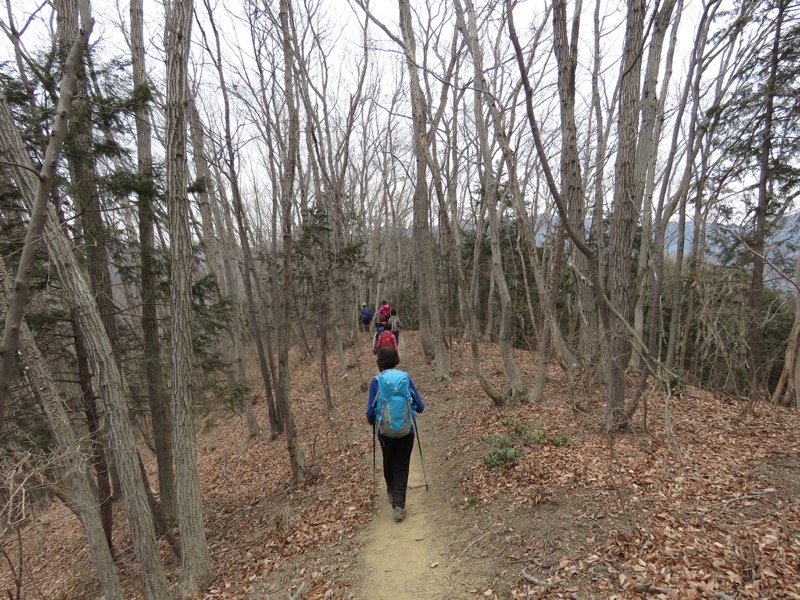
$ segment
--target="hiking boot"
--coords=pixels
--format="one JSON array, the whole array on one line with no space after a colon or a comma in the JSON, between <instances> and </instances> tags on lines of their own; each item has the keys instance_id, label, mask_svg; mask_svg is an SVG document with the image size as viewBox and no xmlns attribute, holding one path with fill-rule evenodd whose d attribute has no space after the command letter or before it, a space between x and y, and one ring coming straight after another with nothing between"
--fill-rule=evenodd
<instances>
[{"instance_id":1,"label":"hiking boot","mask_svg":"<svg viewBox=\"0 0 800 600\"><path fill-rule=\"evenodd\" d=\"M403 521L406 516L406 512L404 508L399 506L395 506L394 509L394 519L397 521Z\"/></svg>"}]
</instances>

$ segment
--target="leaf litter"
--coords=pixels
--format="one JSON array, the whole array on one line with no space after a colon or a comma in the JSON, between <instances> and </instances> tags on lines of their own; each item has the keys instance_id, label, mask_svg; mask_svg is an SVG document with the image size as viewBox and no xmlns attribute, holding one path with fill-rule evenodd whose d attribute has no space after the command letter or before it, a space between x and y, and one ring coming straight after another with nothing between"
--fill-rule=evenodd
<instances>
[{"instance_id":1,"label":"leaf litter","mask_svg":"<svg viewBox=\"0 0 800 600\"><path fill-rule=\"evenodd\" d=\"M670 415L680 455L664 429L665 399L652 392L645 396L649 417L645 431L642 408L635 414L633 432L609 437L600 434L604 408L603 390L569 390L560 371L550 368L542 403L495 407L481 393L472 375L468 344L453 340L450 345L451 380L435 381L433 367L424 363L415 333L406 331L403 367L411 372L427 403L436 404L456 426L446 457L459 472L462 496L450 505L466 532L482 532L449 560L491 559L495 566L481 586L466 582L453 591L467 597L508 598L800 598L800 415L796 410L759 403L751 414L746 403L692 387L670 400ZM294 356L291 394L310 475L306 483L293 487L284 438L270 440L269 431L248 442L243 418L222 415L206 418L197 437L206 531L215 579L204 598L267 598L350 599L358 535L372 518L375 492L372 482L370 429L363 423L364 385L375 369L364 337L347 355L353 366L331 379L336 411L327 419L315 360ZM24 587L31 597L75 599L101 596L79 521L67 509L56 502L23 529ZM545 436L522 446L522 457L490 470L482 459L494 439L510 435L509 423L525 425ZM143 598L123 511L116 506L114 540L126 598ZM501 386L502 363L497 346L482 344L482 361L495 386ZM537 357L527 352L514 352L526 381L533 382ZM165 541L160 546L171 583L177 584L179 565ZM14 590L9 569L0 570L0 590ZM268 424L264 398L255 407L260 424ZM152 486L156 461L143 449ZM10 536L3 542L10 557L18 552ZM338 372L332 356L329 371Z\"/></svg>"}]
</instances>

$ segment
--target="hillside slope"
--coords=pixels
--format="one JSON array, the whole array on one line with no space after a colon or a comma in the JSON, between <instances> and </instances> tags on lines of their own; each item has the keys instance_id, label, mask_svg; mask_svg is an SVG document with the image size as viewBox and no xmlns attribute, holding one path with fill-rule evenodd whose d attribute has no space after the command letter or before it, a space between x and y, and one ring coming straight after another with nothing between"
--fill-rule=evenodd
<instances>
[{"instance_id":1,"label":"hillside slope","mask_svg":"<svg viewBox=\"0 0 800 600\"><path fill-rule=\"evenodd\" d=\"M315 358L293 361L293 398L310 468L309 482L293 489L284 440L270 441L268 434L248 443L242 419L220 415L204 420L198 439L204 505L215 580L206 598L507 598L800 598L800 414L790 409L759 405L753 417L742 403L691 388L666 405L655 391L648 398L647 428L639 410L635 432L610 439L598 434L604 407L602 389L590 395L567 390L559 371L551 370L543 404L495 408L483 397L471 373L466 343L451 343L451 381L435 381L432 367L423 362L415 333L406 333L399 367L410 371L428 406L419 423L426 478L415 447L407 520L396 524L390 517L380 481L373 485L371 429L363 422L367 383L376 371L366 333L349 353L354 367L332 379L336 413L326 419ZM78 522L64 507L55 506L22 532L25 559L24 588L28 597L76 599L100 597ZM128 598L142 597L122 511L118 511L115 539ZM502 365L496 347L484 345L484 366L492 376L500 376ZM516 355L527 381L532 381L535 358L522 350ZM490 470L483 461L493 447L497 463L516 452L523 456ZM177 563L164 543L164 557L175 582ZM7 566L0 573L0 591L13 588ZM261 425L267 424L265 404L256 406ZM663 431L667 414L674 430L674 439ZM10 557L17 553L10 538L5 541Z\"/></svg>"}]
</instances>

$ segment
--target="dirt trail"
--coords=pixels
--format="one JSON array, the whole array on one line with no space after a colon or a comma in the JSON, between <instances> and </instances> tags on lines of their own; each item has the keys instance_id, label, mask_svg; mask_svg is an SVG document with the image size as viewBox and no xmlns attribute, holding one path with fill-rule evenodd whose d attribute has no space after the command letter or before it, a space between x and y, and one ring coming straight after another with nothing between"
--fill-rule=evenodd
<instances>
[{"instance_id":1,"label":"dirt trail","mask_svg":"<svg viewBox=\"0 0 800 600\"><path fill-rule=\"evenodd\" d=\"M374 519L364 536L360 559L365 569L363 578L358 589L354 590L355 598L373 598L377 600L408 599L438 597L435 593L449 591L450 585L446 579L446 569L440 568L442 561L442 536L436 525L441 521L441 490L436 486L426 493L418 453L412 460L407 501L407 518L402 522L394 521L390 504L382 491L384 487L382 481L378 481L378 496Z\"/></svg>"},{"instance_id":2,"label":"dirt trail","mask_svg":"<svg viewBox=\"0 0 800 600\"><path fill-rule=\"evenodd\" d=\"M408 516L401 522L394 521L390 504L386 496L380 465L380 448L377 448L376 497L373 521L360 535L357 577L352 589L353 598L382 600L474 598L476 591L482 592L490 586L493 576L489 562L465 556L464 549L483 532L471 530L460 508L461 501L456 466L459 456L453 454L453 425L446 422L447 403L446 384L433 381L431 368L419 362L420 348L400 350L403 361L400 366L411 374L426 403L426 410L419 418L420 435L413 450L406 507ZM420 440L428 485L426 489L418 444Z\"/></svg>"}]
</instances>

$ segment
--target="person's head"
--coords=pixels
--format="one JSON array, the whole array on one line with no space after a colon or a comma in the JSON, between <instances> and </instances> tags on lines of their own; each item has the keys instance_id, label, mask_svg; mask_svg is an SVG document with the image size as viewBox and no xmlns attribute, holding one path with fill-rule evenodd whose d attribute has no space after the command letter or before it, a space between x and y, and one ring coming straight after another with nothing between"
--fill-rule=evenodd
<instances>
[{"instance_id":1,"label":"person's head","mask_svg":"<svg viewBox=\"0 0 800 600\"><path fill-rule=\"evenodd\" d=\"M391 314L392 316L396 316L397 314L397 310L393 308L392 310L391 308Z\"/></svg>"},{"instance_id":2,"label":"person's head","mask_svg":"<svg viewBox=\"0 0 800 600\"><path fill-rule=\"evenodd\" d=\"M385 300L382 300L381 302L381 306L388 304L389 303Z\"/></svg>"},{"instance_id":3,"label":"person's head","mask_svg":"<svg viewBox=\"0 0 800 600\"><path fill-rule=\"evenodd\" d=\"M366 303L362 303L362 308L366 308L367 306L367 304Z\"/></svg>"},{"instance_id":4,"label":"person's head","mask_svg":"<svg viewBox=\"0 0 800 600\"><path fill-rule=\"evenodd\" d=\"M382 372L389 369L392 369L398 365L400 361L398 353L396 349L392 347L381 347L377 353L377 365L380 371Z\"/></svg>"}]
</instances>

